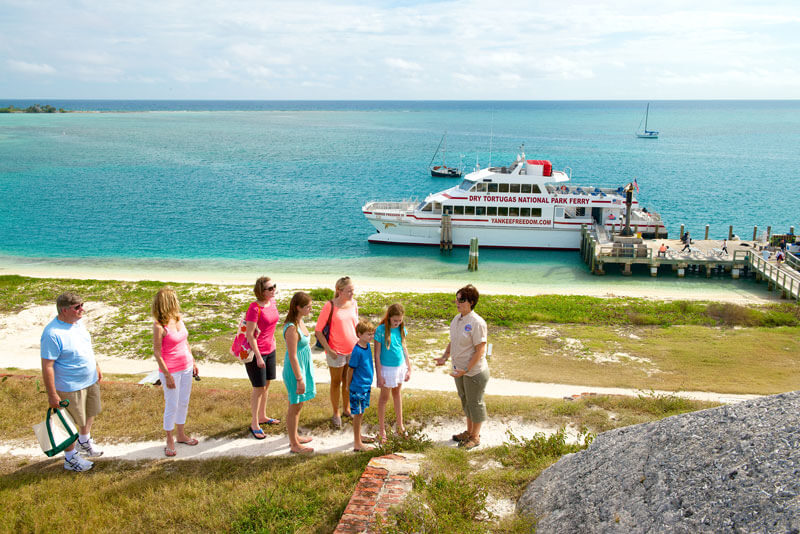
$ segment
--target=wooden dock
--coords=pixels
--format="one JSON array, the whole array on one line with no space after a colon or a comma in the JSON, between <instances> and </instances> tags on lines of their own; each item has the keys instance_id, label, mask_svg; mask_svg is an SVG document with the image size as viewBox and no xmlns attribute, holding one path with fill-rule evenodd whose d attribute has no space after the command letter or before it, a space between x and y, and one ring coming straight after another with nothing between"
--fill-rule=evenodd
<instances>
[{"instance_id":1,"label":"wooden dock","mask_svg":"<svg viewBox=\"0 0 800 534\"><path fill-rule=\"evenodd\" d=\"M764 244L756 241L727 241L727 252L722 249L722 240L694 240L687 249L680 240L660 239L624 238L608 236L602 227L583 226L580 251L584 261L595 275L603 275L607 265L615 265L620 267L623 275L631 275L633 265L642 265L649 269L651 276L656 277L661 266L668 266L681 278L688 272L705 273L707 278L715 274L730 274L734 280L744 276L753 276L768 283L768 289L778 290L784 298L800 299L800 259L788 253L786 262L777 265L773 253L766 259L762 250ZM662 255L658 251L662 244L669 248Z\"/></svg>"}]
</instances>

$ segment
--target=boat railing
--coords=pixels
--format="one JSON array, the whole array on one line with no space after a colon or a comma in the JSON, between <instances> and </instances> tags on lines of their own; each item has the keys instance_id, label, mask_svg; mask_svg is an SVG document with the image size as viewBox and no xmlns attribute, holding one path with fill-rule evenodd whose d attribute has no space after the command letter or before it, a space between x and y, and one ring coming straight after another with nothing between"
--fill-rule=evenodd
<instances>
[{"instance_id":1,"label":"boat railing","mask_svg":"<svg viewBox=\"0 0 800 534\"><path fill-rule=\"evenodd\" d=\"M418 202L412 201L388 202L386 201L374 201L366 204L364 209L371 210L390 210L409 211L414 209Z\"/></svg>"}]
</instances>

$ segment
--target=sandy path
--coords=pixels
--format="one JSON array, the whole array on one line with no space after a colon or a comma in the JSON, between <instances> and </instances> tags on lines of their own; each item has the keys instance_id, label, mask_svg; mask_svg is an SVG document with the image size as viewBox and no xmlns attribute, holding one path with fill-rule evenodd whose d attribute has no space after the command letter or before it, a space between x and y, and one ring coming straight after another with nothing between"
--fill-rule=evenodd
<instances>
[{"instance_id":1,"label":"sandy path","mask_svg":"<svg viewBox=\"0 0 800 534\"><path fill-rule=\"evenodd\" d=\"M200 443L196 446L177 445L178 459L207 459L224 456L277 456L289 454L289 444L286 435L270 436L263 440L257 440L251 437L243 438L220 439L199 437ZM537 431L549 435L557 430L517 419L497 420L490 420L486 422L481 434L482 441L481 447L498 446L508 440L506 431L511 430L515 436L531 438ZM132 460L163 459L165 442L159 440L128 443L99 444L104 452L103 459ZM353 442L352 426L346 422L340 431L306 433L313 438L309 446L314 447L316 453L352 452ZM464 430L464 423L459 419L437 421L427 426L423 431L437 446L446 446L457 447L451 436ZM0 454L9 454L15 456L45 458L40 448L32 440L23 442L0 442ZM568 431L568 435L573 441L576 436L574 431ZM186 423L190 431L191 420ZM103 422L98 418L98 425Z\"/></svg>"}]
</instances>

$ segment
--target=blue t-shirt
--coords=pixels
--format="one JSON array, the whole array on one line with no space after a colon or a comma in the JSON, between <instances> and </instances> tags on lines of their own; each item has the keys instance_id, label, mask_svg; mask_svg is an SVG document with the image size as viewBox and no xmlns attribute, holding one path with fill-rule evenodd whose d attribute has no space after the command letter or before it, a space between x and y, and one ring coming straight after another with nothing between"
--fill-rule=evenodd
<instances>
[{"instance_id":1,"label":"blue t-shirt","mask_svg":"<svg viewBox=\"0 0 800 534\"><path fill-rule=\"evenodd\" d=\"M405 359L400 332L400 327L391 329L391 347L386 347L385 330L385 326L382 324L377 327L374 337L375 341L380 343L380 362L382 366L398 367L404 364ZM407 330L404 328L404 334L407 334Z\"/></svg>"},{"instance_id":2,"label":"blue t-shirt","mask_svg":"<svg viewBox=\"0 0 800 534\"><path fill-rule=\"evenodd\" d=\"M78 391L87 388L98 381L97 367L90 335L82 321L72 324L54 318L45 328L41 337L41 359L56 360L53 366L56 390L64 392Z\"/></svg>"},{"instance_id":3,"label":"blue t-shirt","mask_svg":"<svg viewBox=\"0 0 800 534\"><path fill-rule=\"evenodd\" d=\"M356 343L350 356L349 365L353 371L353 375L350 387L350 392L365 393L370 391L373 380L374 374L372 352L368 343L365 349Z\"/></svg>"}]
</instances>

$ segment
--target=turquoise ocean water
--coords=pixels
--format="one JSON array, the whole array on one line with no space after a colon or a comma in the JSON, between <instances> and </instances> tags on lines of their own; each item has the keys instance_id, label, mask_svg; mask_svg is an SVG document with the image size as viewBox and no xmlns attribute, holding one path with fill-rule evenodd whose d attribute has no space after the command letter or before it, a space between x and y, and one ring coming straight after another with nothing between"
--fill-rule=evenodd
<instances>
[{"instance_id":1,"label":"turquoise ocean water","mask_svg":"<svg viewBox=\"0 0 800 534\"><path fill-rule=\"evenodd\" d=\"M634 135L644 112L645 102L313 102L46 101L56 107L104 112L57 114L0 114L0 264L101 265L285 273L490 281L547 286L654 283L642 272L634 280L591 276L575 252L481 250L481 271L466 277L466 250L443 256L434 248L367 244L372 229L359 210L366 200L420 198L454 184L452 180L431 178L426 167L445 129L448 133L448 163L457 163L461 154L467 167L490 162L501 165L513 160L521 143L530 158L551 159L556 169L571 168L574 183L616 187L637 178L641 203L662 214L672 237L682 223L697 237L709 223L712 237L722 239L731 223L738 234L750 239L754 225L785 233L792 224L800 231L800 157L800 101L668 101L651 103L650 127L662 131L658 141L637 139ZM695 285L664 276L657 283ZM726 278L701 287L733 284ZM22 108L30 102L3 101Z\"/></svg>"}]
</instances>

